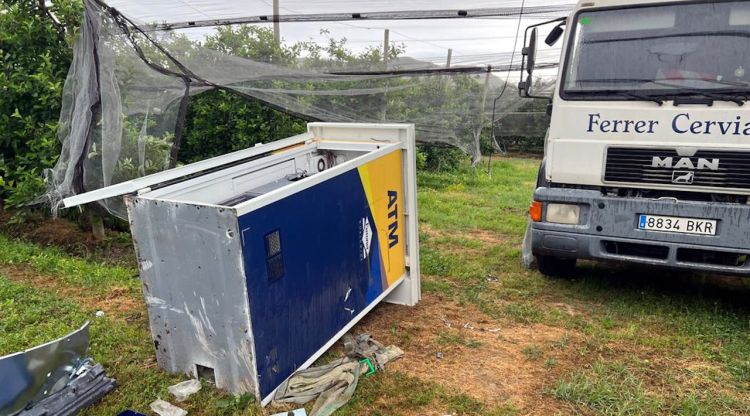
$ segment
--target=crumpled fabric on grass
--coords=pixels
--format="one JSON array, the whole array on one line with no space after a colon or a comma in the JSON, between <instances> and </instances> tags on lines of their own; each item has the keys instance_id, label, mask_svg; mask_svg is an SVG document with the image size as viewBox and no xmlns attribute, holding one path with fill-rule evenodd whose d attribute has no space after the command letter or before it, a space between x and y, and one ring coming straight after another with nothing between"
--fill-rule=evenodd
<instances>
[{"instance_id":1,"label":"crumpled fabric on grass","mask_svg":"<svg viewBox=\"0 0 750 416\"><path fill-rule=\"evenodd\" d=\"M291 403L302 404L315 400L310 416L328 416L348 402L356 389L360 376L371 371L370 365L359 360L369 358L374 366L380 370L389 362L399 358L403 355L403 351L395 346L384 347L367 334L362 334L355 339L350 336L344 340L348 356L325 365L313 367L296 372L277 389L273 399L275 404Z\"/></svg>"}]
</instances>

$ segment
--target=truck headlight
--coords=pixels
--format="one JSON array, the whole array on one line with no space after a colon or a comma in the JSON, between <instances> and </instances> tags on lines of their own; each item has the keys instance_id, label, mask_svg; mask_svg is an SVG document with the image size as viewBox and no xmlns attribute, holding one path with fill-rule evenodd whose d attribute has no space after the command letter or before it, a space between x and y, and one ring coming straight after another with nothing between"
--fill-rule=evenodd
<instances>
[{"instance_id":1,"label":"truck headlight","mask_svg":"<svg viewBox=\"0 0 750 416\"><path fill-rule=\"evenodd\" d=\"M547 222L563 224L579 224L580 214L580 206L573 204L550 203L546 205L546 220Z\"/></svg>"}]
</instances>

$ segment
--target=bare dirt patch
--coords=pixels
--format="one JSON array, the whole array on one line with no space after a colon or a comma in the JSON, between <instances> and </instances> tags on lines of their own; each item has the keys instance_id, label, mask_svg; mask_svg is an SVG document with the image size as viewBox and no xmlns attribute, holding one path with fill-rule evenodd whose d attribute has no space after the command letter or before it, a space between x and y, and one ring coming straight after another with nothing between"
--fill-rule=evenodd
<instances>
[{"instance_id":1,"label":"bare dirt patch","mask_svg":"<svg viewBox=\"0 0 750 416\"><path fill-rule=\"evenodd\" d=\"M15 282L29 285L55 294L65 298L73 299L84 308L89 310L102 311L107 315L123 318L133 313L145 310L145 306L142 299L133 295L131 290L126 287L114 287L101 294L94 294L84 289L68 286L63 283L55 276L36 273L23 267L15 265L0 265L0 273Z\"/></svg>"},{"instance_id":2,"label":"bare dirt patch","mask_svg":"<svg viewBox=\"0 0 750 416\"><path fill-rule=\"evenodd\" d=\"M0 209L0 233L18 239L47 247L56 247L69 254L81 257L90 258L112 264L131 266L136 264L132 244L128 241L116 241L109 239L102 241L96 240L88 230L84 230L74 222L59 218L55 219L33 214L28 215L22 220L15 218L13 212ZM109 237L118 234L114 231L106 230Z\"/></svg>"},{"instance_id":3,"label":"bare dirt patch","mask_svg":"<svg viewBox=\"0 0 750 416\"><path fill-rule=\"evenodd\" d=\"M573 369L579 368L591 360L575 351L581 336L563 329L540 324L518 325L491 318L469 305L459 305L429 293L418 305L413 308L384 304L374 310L355 328L354 332L369 332L383 343L399 345L405 352L404 357L390 365L389 369L415 376L423 380L437 383L456 393L466 394L488 405L512 404L524 414L551 414L568 409L567 405L554 399L545 393L554 382Z\"/></svg>"},{"instance_id":4,"label":"bare dirt patch","mask_svg":"<svg viewBox=\"0 0 750 416\"><path fill-rule=\"evenodd\" d=\"M438 238L448 236L462 236L469 239L479 241L488 245L497 245L506 243L508 240L504 235L494 231L481 229L467 230L462 230L459 232L449 232L442 230L435 229L428 224L420 224L420 232L421 232L429 237Z\"/></svg>"}]
</instances>

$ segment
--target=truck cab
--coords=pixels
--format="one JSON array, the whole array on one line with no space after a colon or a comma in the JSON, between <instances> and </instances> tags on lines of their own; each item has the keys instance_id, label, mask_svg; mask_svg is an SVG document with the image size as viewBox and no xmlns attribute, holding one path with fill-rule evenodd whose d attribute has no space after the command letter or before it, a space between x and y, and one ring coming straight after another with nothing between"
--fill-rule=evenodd
<instances>
[{"instance_id":1,"label":"truck cab","mask_svg":"<svg viewBox=\"0 0 750 416\"><path fill-rule=\"evenodd\" d=\"M746 105L750 90L750 1L645 1L595 0L579 2L569 17L546 23L549 33L546 44L563 43L555 89L550 99L551 122L545 143L545 151L530 211L531 219L526 239L541 272L548 275L572 274L577 259L615 261L743 275L750 275L750 204L750 105ZM528 27L524 40L521 96L540 97L533 89L537 33L545 24Z\"/></svg>"}]
</instances>

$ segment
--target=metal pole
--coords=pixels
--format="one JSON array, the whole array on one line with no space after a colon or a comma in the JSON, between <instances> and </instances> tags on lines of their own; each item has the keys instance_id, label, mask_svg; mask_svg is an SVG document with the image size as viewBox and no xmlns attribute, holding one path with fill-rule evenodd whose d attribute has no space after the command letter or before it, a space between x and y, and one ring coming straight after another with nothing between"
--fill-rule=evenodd
<instances>
[{"instance_id":1,"label":"metal pole","mask_svg":"<svg viewBox=\"0 0 750 416\"><path fill-rule=\"evenodd\" d=\"M280 45L280 34L279 11L279 0L273 0L273 24L274 40L277 46Z\"/></svg>"},{"instance_id":2,"label":"metal pole","mask_svg":"<svg viewBox=\"0 0 750 416\"><path fill-rule=\"evenodd\" d=\"M383 59L384 65L387 69L388 58L389 48L389 29L385 29L384 32L383 54Z\"/></svg>"},{"instance_id":3,"label":"metal pole","mask_svg":"<svg viewBox=\"0 0 750 416\"><path fill-rule=\"evenodd\" d=\"M446 64L446 68L450 68L451 66L452 53L452 49L449 48L448 51Z\"/></svg>"},{"instance_id":4,"label":"metal pole","mask_svg":"<svg viewBox=\"0 0 750 416\"><path fill-rule=\"evenodd\" d=\"M383 55L383 64L385 71L388 67L389 39L389 29L385 29L384 32ZM386 120L387 112L387 80L383 80L386 83L382 99L382 107L381 120L384 121Z\"/></svg>"},{"instance_id":5,"label":"metal pole","mask_svg":"<svg viewBox=\"0 0 750 416\"><path fill-rule=\"evenodd\" d=\"M477 127L474 133L476 152L475 158L472 162L472 166L477 166L481 160L481 142L480 144L481 133L483 129L486 115L485 109L487 96L491 74L492 67L488 65L483 88L479 112L479 118Z\"/></svg>"}]
</instances>

